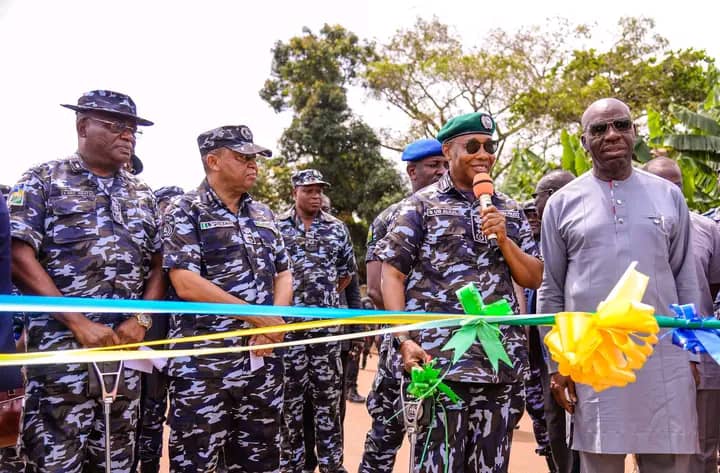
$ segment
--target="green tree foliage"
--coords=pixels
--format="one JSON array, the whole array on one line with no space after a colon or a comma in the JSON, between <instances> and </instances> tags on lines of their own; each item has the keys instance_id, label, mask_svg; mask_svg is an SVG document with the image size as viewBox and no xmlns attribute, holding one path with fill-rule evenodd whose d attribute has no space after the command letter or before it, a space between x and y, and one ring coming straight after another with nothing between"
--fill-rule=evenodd
<instances>
[{"instance_id":1,"label":"green tree foliage","mask_svg":"<svg viewBox=\"0 0 720 473\"><path fill-rule=\"evenodd\" d=\"M552 163L550 163L528 148L517 148L513 150L513 155L507 170L505 178L500 186L501 190L515 199L522 202L530 199L537 183L544 174L557 167Z\"/></svg>"},{"instance_id":2,"label":"green tree foliage","mask_svg":"<svg viewBox=\"0 0 720 473\"><path fill-rule=\"evenodd\" d=\"M277 214L288 208L292 202L291 196L292 186L290 180L294 168L283 156L259 160L258 173L258 178L252 192L253 197L270 206L273 211Z\"/></svg>"},{"instance_id":3,"label":"green tree foliage","mask_svg":"<svg viewBox=\"0 0 720 473\"><path fill-rule=\"evenodd\" d=\"M557 29L547 34L538 27L524 28L513 34L500 30L494 30L476 47L465 46L457 35L436 18L430 21L418 19L413 28L399 31L389 42L380 48L378 58L369 64L365 76L367 88L373 96L398 108L411 120L410 129L388 137L388 147L399 149L408 141L425 136L434 136L445 121L455 115L482 110L490 113L496 118L499 143L498 156L502 158L507 139L524 133L528 124L523 117L517 117L511 113L512 105L551 72L552 68L563 56L569 38L577 33L566 21L559 21ZM526 133L526 140L533 143L533 137Z\"/></svg>"},{"instance_id":4,"label":"green tree foliage","mask_svg":"<svg viewBox=\"0 0 720 473\"><path fill-rule=\"evenodd\" d=\"M615 97L624 101L636 114L650 108L666 114L671 104L684 104L693 108L703 102L708 91L717 80L717 71L714 66L714 60L704 52L692 49L678 50L669 49L667 40L654 32L655 22L648 18L622 18L619 22L619 33L615 42L606 50L588 49L577 49L557 63L550 73L537 83L513 104L512 111L518 117L545 121L558 129L572 124L579 125L581 115L588 104L602 97Z\"/></svg>"},{"instance_id":5,"label":"green tree foliage","mask_svg":"<svg viewBox=\"0 0 720 473\"><path fill-rule=\"evenodd\" d=\"M717 172L720 168L720 100L720 86L715 86L696 113L685 106L670 105L668 114L664 115L652 109L648 109L648 144L653 150L654 154L666 154L677 161L683 173L683 191L690 207L699 211L705 211L720 204L720 191L717 187Z\"/></svg>"},{"instance_id":6,"label":"green tree foliage","mask_svg":"<svg viewBox=\"0 0 720 473\"><path fill-rule=\"evenodd\" d=\"M580 118L585 108L596 99L613 96L625 101L637 115L650 107L666 114L672 104L684 104L692 109L702 102L718 75L713 59L704 52L691 49L673 50L666 39L655 32L653 20L646 18L621 18L614 38L603 46L591 48L583 44L601 44L594 28L587 25L574 25L563 19L553 19L542 26L527 26L511 32L500 29L493 30L474 47L463 43L458 35L437 19L427 20L418 19L412 28L399 30L390 41L378 48L378 55L368 66L364 77L371 96L393 105L410 119L410 130L386 131L383 137L388 147L399 149L411 139L435 135L441 124L454 115L480 110L492 113L498 123L499 161L494 170L496 179L509 181L502 188L517 190L523 197L533 190L517 185L524 180L517 175L526 165L531 173L561 165L576 173L589 163L582 148L577 146ZM648 148L640 142L635 152L644 159L649 159ZM539 156L548 165L536 167L538 161L531 156Z\"/></svg>"},{"instance_id":7,"label":"green tree foliage","mask_svg":"<svg viewBox=\"0 0 720 473\"><path fill-rule=\"evenodd\" d=\"M325 25L317 35L305 27L302 35L274 44L271 75L259 95L278 112L289 110L293 115L292 121L281 137L280 146L287 163L298 169L311 167L319 170L332 185L327 192L339 214L349 227L359 260L364 257L367 228L376 215L389 204L402 198L406 191L402 178L391 162L380 154L380 142L374 131L353 113L347 102L347 88L356 83L366 64L375 58L373 45L361 41L356 35L340 26ZM268 182L277 185L280 174L268 176Z\"/></svg>"}]
</instances>

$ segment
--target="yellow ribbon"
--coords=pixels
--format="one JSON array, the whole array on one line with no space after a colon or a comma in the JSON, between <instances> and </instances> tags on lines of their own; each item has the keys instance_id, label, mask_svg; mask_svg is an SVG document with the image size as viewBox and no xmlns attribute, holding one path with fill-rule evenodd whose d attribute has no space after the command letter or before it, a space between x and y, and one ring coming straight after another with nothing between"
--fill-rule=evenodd
<instances>
[{"instance_id":1,"label":"yellow ribbon","mask_svg":"<svg viewBox=\"0 0 720 473\"><path fill-rule=\"evenodd\" d=\"M597 393L610 387L622 387L636 380L635 371L641 368L653 351L653 345L657 343L659 327L654 316L654 308L640 302L647 286L648 277L637 271L633 262L613 289L607 299L599 304L596 314L573 312L557 313L555 325L544 339L553 359L558 363L558 370L562 375L569 376L576 382L590 385Z\"/></svg>"},{"instance_id":2,"label":"yellow ribbon","mask_svg":"<svg viewBox=\"0 0 720 473\"><path fill-rule=\"evenodd\" d=\"M420 313L416 315L400 314L389 314L381 316L365 316L340 319L315 320L281 325L214 333L188 337L151 341L106 347L88 348L55 351L0 354L0 366L82 363L108 361L169 358L184 356L203 356L227 353L235 353L258 349L277 348L314 343L341 341L366 336L380 335L393 332L422 329L426 324L447 321L452 325L456 324L467 316L458 314L432 314ZM146 347L173 344L198 342L273 333L306 330L344 325L377 325L389 324L397 327L349 334L310 338L301 341L249 346L240 346L149 351L136 349L142 346Z\"/></svg>"}]
</instances>

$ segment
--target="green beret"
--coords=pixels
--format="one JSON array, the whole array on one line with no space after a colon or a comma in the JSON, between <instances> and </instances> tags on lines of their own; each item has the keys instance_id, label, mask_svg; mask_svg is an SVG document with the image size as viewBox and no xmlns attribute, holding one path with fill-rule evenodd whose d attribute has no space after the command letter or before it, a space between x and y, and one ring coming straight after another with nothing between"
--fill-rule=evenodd
<instances>
[{"instance_id":1,"label":"green beret","mask_svg":"<svg viewBox=\"0 0 720 473\"><path fill-rule=\"evenodd\" d=\"M468 134L479 134L492 135L495 130L495 123L493 119L489 114L481 112L474 112L455 117L447 121L436 136L437 140L443 143L458 136Z\"/></svg>"}]
</instances>

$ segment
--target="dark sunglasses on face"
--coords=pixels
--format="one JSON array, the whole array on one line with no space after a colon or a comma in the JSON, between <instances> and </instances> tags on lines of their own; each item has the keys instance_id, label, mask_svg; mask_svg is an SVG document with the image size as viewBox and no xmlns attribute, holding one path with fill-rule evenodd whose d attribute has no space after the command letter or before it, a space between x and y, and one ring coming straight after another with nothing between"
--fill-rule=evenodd
<instances>
[{"instance_id":1,"label":"dark sunglasses on face","mask_svg":"<svg viewBox=\"0 0 720 473\"><path fill-rule=\"evenodd\" d=\"M607 122L600 122L592 123L587 127L591 135L596 137L604 135L607 131L610 125L618 132L621 133L629 131L632 127L632 120L628 119L618 119Z\"/></svg>"},{"instance_id":2,"label":"dark sunglasses on face","mask_svg":"<svg viewBox=\"0 0 720 473\"><path fill-rule=\"evenodd\" d=\"M465 150L468 154L473 155L479 152L482 147L488 154L494 154L497 150L498 145L497 141L493 140L489 140L484 142L481 142L473 137L472 139L468 140L464 145Z\"/></svg>"},{"instance_id":3,"label":"dark sunglasses on face","mask_svg":"<svg viewBox=\"0 0 720 473\"><path fill-rule=\"evenodd\" d=\"M133 135L137 136L142 134L142 130L138 130L136 123L130 123L123 121L118 121L106 120L94 117L87 117L91 120L103 124L106 129L113 133L120 134L124 132L125 130L129 130Z\"/></svg>"},{"instance_id":4,"label":"dark sunglasses on face","mask_svg":"<svg viewBox=\"0 0 720 473\"><path fill-rule=\"evenodd\" d=\"M555 189L549 188L551 189L547 189L539 191L535 193L532 193L531 195L533 199L536 199L538 195L546 193L548 194L548 197L552 195L555 191Z\"/></svg>"}]
</instances>

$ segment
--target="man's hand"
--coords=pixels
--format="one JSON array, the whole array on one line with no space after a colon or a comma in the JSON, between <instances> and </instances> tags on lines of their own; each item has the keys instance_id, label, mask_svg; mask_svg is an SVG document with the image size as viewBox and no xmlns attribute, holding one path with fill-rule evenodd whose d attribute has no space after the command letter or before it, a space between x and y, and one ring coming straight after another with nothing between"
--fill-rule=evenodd
<instances>
[{"instance_id":1,"label":"man's hand","mask_svg":"<svg viewBox=\"0 0 720 473\"><path fill-rule=\"evenodd\" d=\"M116 333L111 328L101 324L93 322L82 316L73 319L73 324L69 327L79 344L86 348L109 346L120 344L120 340Z\"/></svg>"},{"instance_id":2,"label":"man's hand","mask_svg":"<svg viewBox=\"0 0 720 473\"><path fill-rule=\"evenodd\" d=\"M692 362L692 361L688 364L690 364L690 368L695 384L697 388L700 384L700 374L698 368L698 363L696 362Z\"/></svg>"},{"instance_id":3,"label":"man's hand","mask_svg":"<svg viewBox=\"0 0 720 473\"><path fill-rule=\"evenodd\" d=\"M268 334L266 335L255 335L251 337L249 341L249 345L253 346L258 345L263 345L281 342L284 335L280 334L280 341L275 338L270 338L271 335L277 335L275 334ZM263 357L272 355L273 349L268 348L264 349L251 350L254 355Z\"/></svg>"},{"instance_id":4,"label":"man's hand","mask_svg":"<svg viewBox=\"0 0 720 473\"><path fill-rule=\"evenodd\" d=\"M482 232L487 236L491 234L496 234L498 246L502 244L507 240L506 225L505 215L498 211L496 207L490 206L481 210L482 222Z\"/></svg>"},{"instance_id":5,"label":"man's hand","mask_svg":"<svg viewBox=\"0 0 720 473\"><path fill-rule=\"evenodd\" d=\"M422 364L429 362L431 358L419 345L412 340L406 340L401 344L399 348L403 363L403 367L408 373L411 372L413 367L418 367Z\"/></svg>"},{"instance_id":6,"label":"man's hand","mask_svg":"<svg viewBox=\"0 0 720 473\"><path fill-rule=\"evenodd\" d=\"M121 344L125 344L138 343L144 340L146 332L146 328L140 325L135 316L131 316L117 327L116 332Z\"/></svg>"},{"instance_id":7,"label":"man's hand","mask_svg":"<svg viewBox=\"0 0 720 473\"><path fill-rule=\"evenodd\" d=\"M573 414L574 412L574 407L577 402L577 398L575 390L575 384L569 376L564 376L557 372L551 374L550 389L554 398L559 405L565 409L568 413Z\"/></svg>"},{"instance_id":8,"label":"man's hand","mask_svg":"<svg viewBox=\"0 0 720 473\"><path fill-rule=\"evenodd\" d=\"M285 331L252 336L249 341L250 345L261 345L279 343L283 341ZM257 328L281 325L285 325L285 321L280 317L272 316L274 317L248 317L245 320ZM272 354L272 349L262 349L260 350L253 350L253 353L258 356L268 356Z\"/></svg>"}]
</instances>

